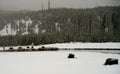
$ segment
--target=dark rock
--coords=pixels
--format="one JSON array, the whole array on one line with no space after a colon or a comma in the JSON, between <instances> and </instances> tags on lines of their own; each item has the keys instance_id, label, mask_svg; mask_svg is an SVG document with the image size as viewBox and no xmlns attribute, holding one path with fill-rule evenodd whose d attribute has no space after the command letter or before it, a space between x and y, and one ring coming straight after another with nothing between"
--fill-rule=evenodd
<instances>
[{"instance_id":1,"label":"dark rock","mask_svg":"<svg viewBox=\"0 0 120 74\"><path fill-rule=\"evenodd\" d=\"M118 64L118 59L110 58L106 59L106 62L103 64L106 65L111 65Z\"/></svg>"},{"instance_id":2,"label":"dark rock","mask_svg":"<svg viewBox=\"0 0 120 74\"><path fill-rule=\"evenodd\" d=\"M75 55L71 53L68 55L68 58L75 58Z\"/></svg>"}]
</instances>

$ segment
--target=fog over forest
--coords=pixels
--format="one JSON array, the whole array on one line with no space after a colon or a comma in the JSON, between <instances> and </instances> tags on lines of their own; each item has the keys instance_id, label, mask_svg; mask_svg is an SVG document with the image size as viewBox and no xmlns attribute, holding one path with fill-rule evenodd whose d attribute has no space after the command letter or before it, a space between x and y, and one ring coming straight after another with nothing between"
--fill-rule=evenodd
<instances>
[{"instance_id":1,"label":"fog over forest","mask_svg":"<svg viewBox=\"0 0 120 74\"><path fill-rule=\"evenodd\" d=\"M119 6L120 4L120 0L50 0L51 6L53 8L65 8L63 7L68 8L90 8L98 6ZM48 0L0 0L0 9L3 10L40 10L43 5L43 8L47 9L48 5Z\"/></svg>"}]
</instances>

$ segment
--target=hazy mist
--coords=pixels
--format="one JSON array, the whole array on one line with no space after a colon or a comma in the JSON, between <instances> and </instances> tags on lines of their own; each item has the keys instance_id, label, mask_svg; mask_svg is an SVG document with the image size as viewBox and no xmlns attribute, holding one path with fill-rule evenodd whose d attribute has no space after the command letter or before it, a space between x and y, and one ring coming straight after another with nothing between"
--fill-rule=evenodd
<instances>
[{"instance_id":1,"label":"hazy mist","mask_svg":"<svg viewBox=\"0 0 120 74\"><path fill-rule=\"evenodd\" d=\"M50 0L51 4L51 8L59 8L57 7L64 8L62 7L71 8L89 8L97 6L119 6L120 4L120 0ZM25 9L30 10L40 10L42 5L43 5L44 9L47 9L48 5L48 0L0 0L0 9L3 10L27 10Z\"/></svg>"}]
</instances>

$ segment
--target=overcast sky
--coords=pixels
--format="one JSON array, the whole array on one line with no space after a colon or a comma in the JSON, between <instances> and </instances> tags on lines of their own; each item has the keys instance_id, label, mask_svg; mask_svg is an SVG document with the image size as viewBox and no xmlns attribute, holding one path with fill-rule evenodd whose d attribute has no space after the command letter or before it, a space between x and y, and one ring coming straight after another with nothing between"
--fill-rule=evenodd
<instances>
[{"instance_id":1,"label":"overcast sky","mask_svg":"<svg viewBox=\"0 0 120 74\"><path fill-rule=\"evenodd\" d=\"M51 4L51 7L54 8L61 7L61 8L65 7L72 8L89 8L97 6L120 6L120 0L50 0ZM31 10L40 10L41 8L41 4L43 4L43 7L46 9L48 5L48 0L0 0L0 9L9 10L21 10L22 8L22 10L26 9Z\"/></svg>"}]
</instances>

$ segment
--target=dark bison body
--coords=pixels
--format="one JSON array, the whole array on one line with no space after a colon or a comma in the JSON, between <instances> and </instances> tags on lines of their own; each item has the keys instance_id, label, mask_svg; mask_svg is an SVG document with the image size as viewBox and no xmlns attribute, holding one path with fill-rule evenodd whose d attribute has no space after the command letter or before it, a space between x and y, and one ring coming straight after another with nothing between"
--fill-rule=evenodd
<instances>
[{"instance_id":1,"label":"dark bison body","mask_svg":"<svg viewBox=\"0 0 120 74\"><path fill-rule=\"evenodd\" d=\"M11 47L10 47L8 51L10 52L15 51L15 49Z\"/></svg>"},{"instance_id":2,"label":"dark bison body","mask_svg":"<svg viewBox=\"0 0 120 74\"><path fill-rule=\"evenodd\" d=\"M26 50L21 47L18 47L17 51L24 51Z\"/></svg>"},{"instance_id":3,"label":"dark bison body","mask_svg":"<svg viewBox=\"0 0 120 74\"><path fill-rule=\"evenodd\" d=\"M42 46L43 47L36 49L39 51L57 51L59 49L57 48L46 47Z\"/></svg>"},{"instance_id":4,"label":"dark bison body","mask_svg":"<svg viewBox=\"0 0 120 74\"><path fill-rule=\"evenodd\" d=\"M33 51L37 51L37 49L35 49L32 45L31 50Z\"/></svg>"},{"instance_id":5,"label":"dark bison body","mask_svg":"<svg viewBox=\"0 0 120 74\"><path fill-rule=\"evenodd\" d=\"M24 50L26 51L30 51L30 47L28 47Z\"/></svg>"},{"instance_id":6,"label":"dark bison body","mask_svg":"<svg viewBox=\"0 0 120 74\"><path fill-rule=\"evenodd\" d=\"M68 55L68 58L75 58L75 55L71 53Z\"/></svg>"},{"instance_id":7,"label":"dark bison body","mask_svg":"<svg viewBox=\"0 0 120 74\"><path fill-rule=\"evenodd\" d=\"M118 64L118 59L111 58L107 58L109 59L106 59L106 61L104 65L111 65Z\"/></svg>"}]
</instances>

